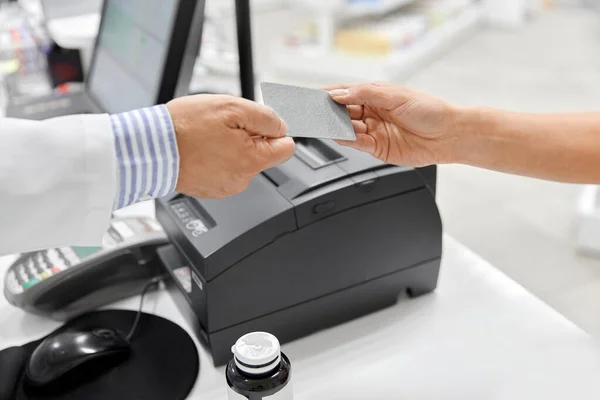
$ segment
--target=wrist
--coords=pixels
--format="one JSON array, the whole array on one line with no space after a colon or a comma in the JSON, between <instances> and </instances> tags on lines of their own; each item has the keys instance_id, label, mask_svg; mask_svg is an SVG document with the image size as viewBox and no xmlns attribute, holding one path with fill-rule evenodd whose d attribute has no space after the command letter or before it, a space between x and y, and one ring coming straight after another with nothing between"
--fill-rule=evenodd
<instances>
[{"instance_id":1,"label":"wrist","mask_svg":"<svg viewBox=\"0 0 600 400\"><path fill-rule=\"evenodd\" d=\"M453 111L454 115L454 123L448 135L452 145L452 149L449 163L456 163L473 165L473 157L479 154L485 153L484 147L489 146L495 130L496 119L492 110L475 107L455 107Z\"/></svg>"}]
</instances>

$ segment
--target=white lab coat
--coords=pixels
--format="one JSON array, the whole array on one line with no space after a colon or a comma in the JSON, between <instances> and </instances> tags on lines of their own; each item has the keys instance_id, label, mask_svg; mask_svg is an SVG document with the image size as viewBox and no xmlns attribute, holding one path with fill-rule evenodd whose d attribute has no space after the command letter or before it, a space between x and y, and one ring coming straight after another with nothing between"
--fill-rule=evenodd
<instances>
[{"instance_id":1,"label":"white lab coat","mask_svg":"<svg viewBox=\"0 0 600 400\"><path fill-rule=\"evenodd\" d=\"M110 222L116 189L116 157L109 115L83 115L54 118L44 121L34 121L0 118L0 255L10 254L68 245L98 245Z\"/></svg>"}]
</instances>

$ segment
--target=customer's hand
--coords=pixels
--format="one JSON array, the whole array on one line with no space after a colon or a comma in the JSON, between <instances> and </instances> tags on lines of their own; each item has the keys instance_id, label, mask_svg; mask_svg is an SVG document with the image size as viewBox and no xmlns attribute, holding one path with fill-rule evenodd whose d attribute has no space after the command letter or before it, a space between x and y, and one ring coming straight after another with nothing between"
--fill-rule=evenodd
<instances>
[{"instance_id":1,"label":"customer's hand","mask_svg":"<svg viewBox=\"0 0 600 400\"><path fill-rule=\"evenodd\" d=\"M438 99L412 91L402 86L383 83L365 83L367 84L338 85L327 88L335 101L348 106L357 137L357 142L340 141L339 143L367 152L387 163L416 167L446 162L453 159L453 135L455 127L456 113L452 106Z\"/></svg>"},{"instance_id":2,"label":"customer's hand","mask_svg":"<svg viewBox=\"0 0 600 400\"><path fill-rule=\"evenodd\" d=\"M246 100L230 96L212 95L197 95L175 99L167 104L175 129L180 158L180 164L177 191L200 198L222 198L242 192L254 177L264 170L286 161L293 155L295 146L292 138L286 138L287 127L271 108Z\"/></svg>"}]
</instances>

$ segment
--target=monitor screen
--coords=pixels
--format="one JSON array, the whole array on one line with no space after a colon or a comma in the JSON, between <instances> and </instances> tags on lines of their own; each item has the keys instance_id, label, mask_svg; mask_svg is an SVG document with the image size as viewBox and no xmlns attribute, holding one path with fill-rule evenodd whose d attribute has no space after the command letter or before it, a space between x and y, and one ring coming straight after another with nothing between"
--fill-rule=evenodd
<instances>
[{"instance_id":1,"label":"monitor screen","mask_svg":"<svg viewBox=\"0 0 600 400\"><path fill-rule=\"evenodd\" d=\"M116 113L154 105L157 99L169 47L170 39L179 1L175 0L106 0L105 8L96 46L94 62L88 81L88 91L106 113Z\"/></svg>"}]
</instances>

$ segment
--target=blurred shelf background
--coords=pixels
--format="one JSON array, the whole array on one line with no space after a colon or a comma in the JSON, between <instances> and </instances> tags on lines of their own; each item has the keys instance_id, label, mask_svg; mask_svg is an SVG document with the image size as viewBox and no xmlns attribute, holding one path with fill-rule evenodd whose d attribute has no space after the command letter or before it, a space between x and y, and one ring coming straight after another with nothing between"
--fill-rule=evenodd
<instances>
[{"instance_id":1,"label":"blurred shelf background","mask_svg":"<svg viewBox=\"0 0 600 400\"><path fill-rule=\"evenodd\" d=\"M274 80L284 83L293 83L316 87L333 81L348 80L356 81L375 80L401 81L475 33L483 24L485 13L484 2L477 0L252 0L255 65L257 80ZM228 76L235 88L237 73L237 53L232 2L209 1L206 6L208 16L197 73L206 80L196 79L195 89L204 87L209 92L211 87L222 87ZM209 83L213 77L219 80L218 84ZM378 47L369 44L378 43Z\"/></svg>"},{"instance_id":2,"label":"blurred shelf background","mask_svg":"<svg viewBox=\"0 0 600 400\"><path fill-rule=\"evenodd\" d=\"M318 0L298 0L290 3L290 6L294 8L308 10L316 13L327 14L331 17L340 20L347 18L353 18L363 16L381 16L393 12L402 7L418 1L418 0L332 0L325 1Z\"/></svg>"},{"instance_id":3,"label":"blurred shelf background","mask_svg":"<svg viewBox=\"0 0 600 400\"><path fill-rule=\"evenodd\" d=\"M482 24L483 11L480 2L473 2L446 15L424 9L421 14L412 9L408 9L406 14L399 13L394 16L387 16L383 30L379 30L376 22L369 21L368 28L342 28L337 31L332 47L318 41L303 43L288 36L287 43L280 44L273 57L273 71L276 77L295 79L299 77L321 83L336 81L368 81L377 80L398 82L426 66L444 52L450 50L466 38L475 33Z\"/></svg>"},{"instance_id":4,"label":"blurred shelf background","mask_svg":"<svg viewBox=\"0 0 600 400\"><path fill-rule=\"evenodd\" d=\"M485 26L515 28L526 23L551 5L552 0L252 0L255 69L257 80L274 80L284 83L318 87L331 82L381 80L400 82L429 65L445 53L454 49L476 34ZM204 41L197 71L207 82L196 79L197 87L212 91L210 87L223 87L223 81L229 79L234 90L229 93L236 94L237 60L234 7L234 1L207 0L207 18ZM215 84L209 82L212 77L220 82Z\"/></svg>"}]
</instances>

